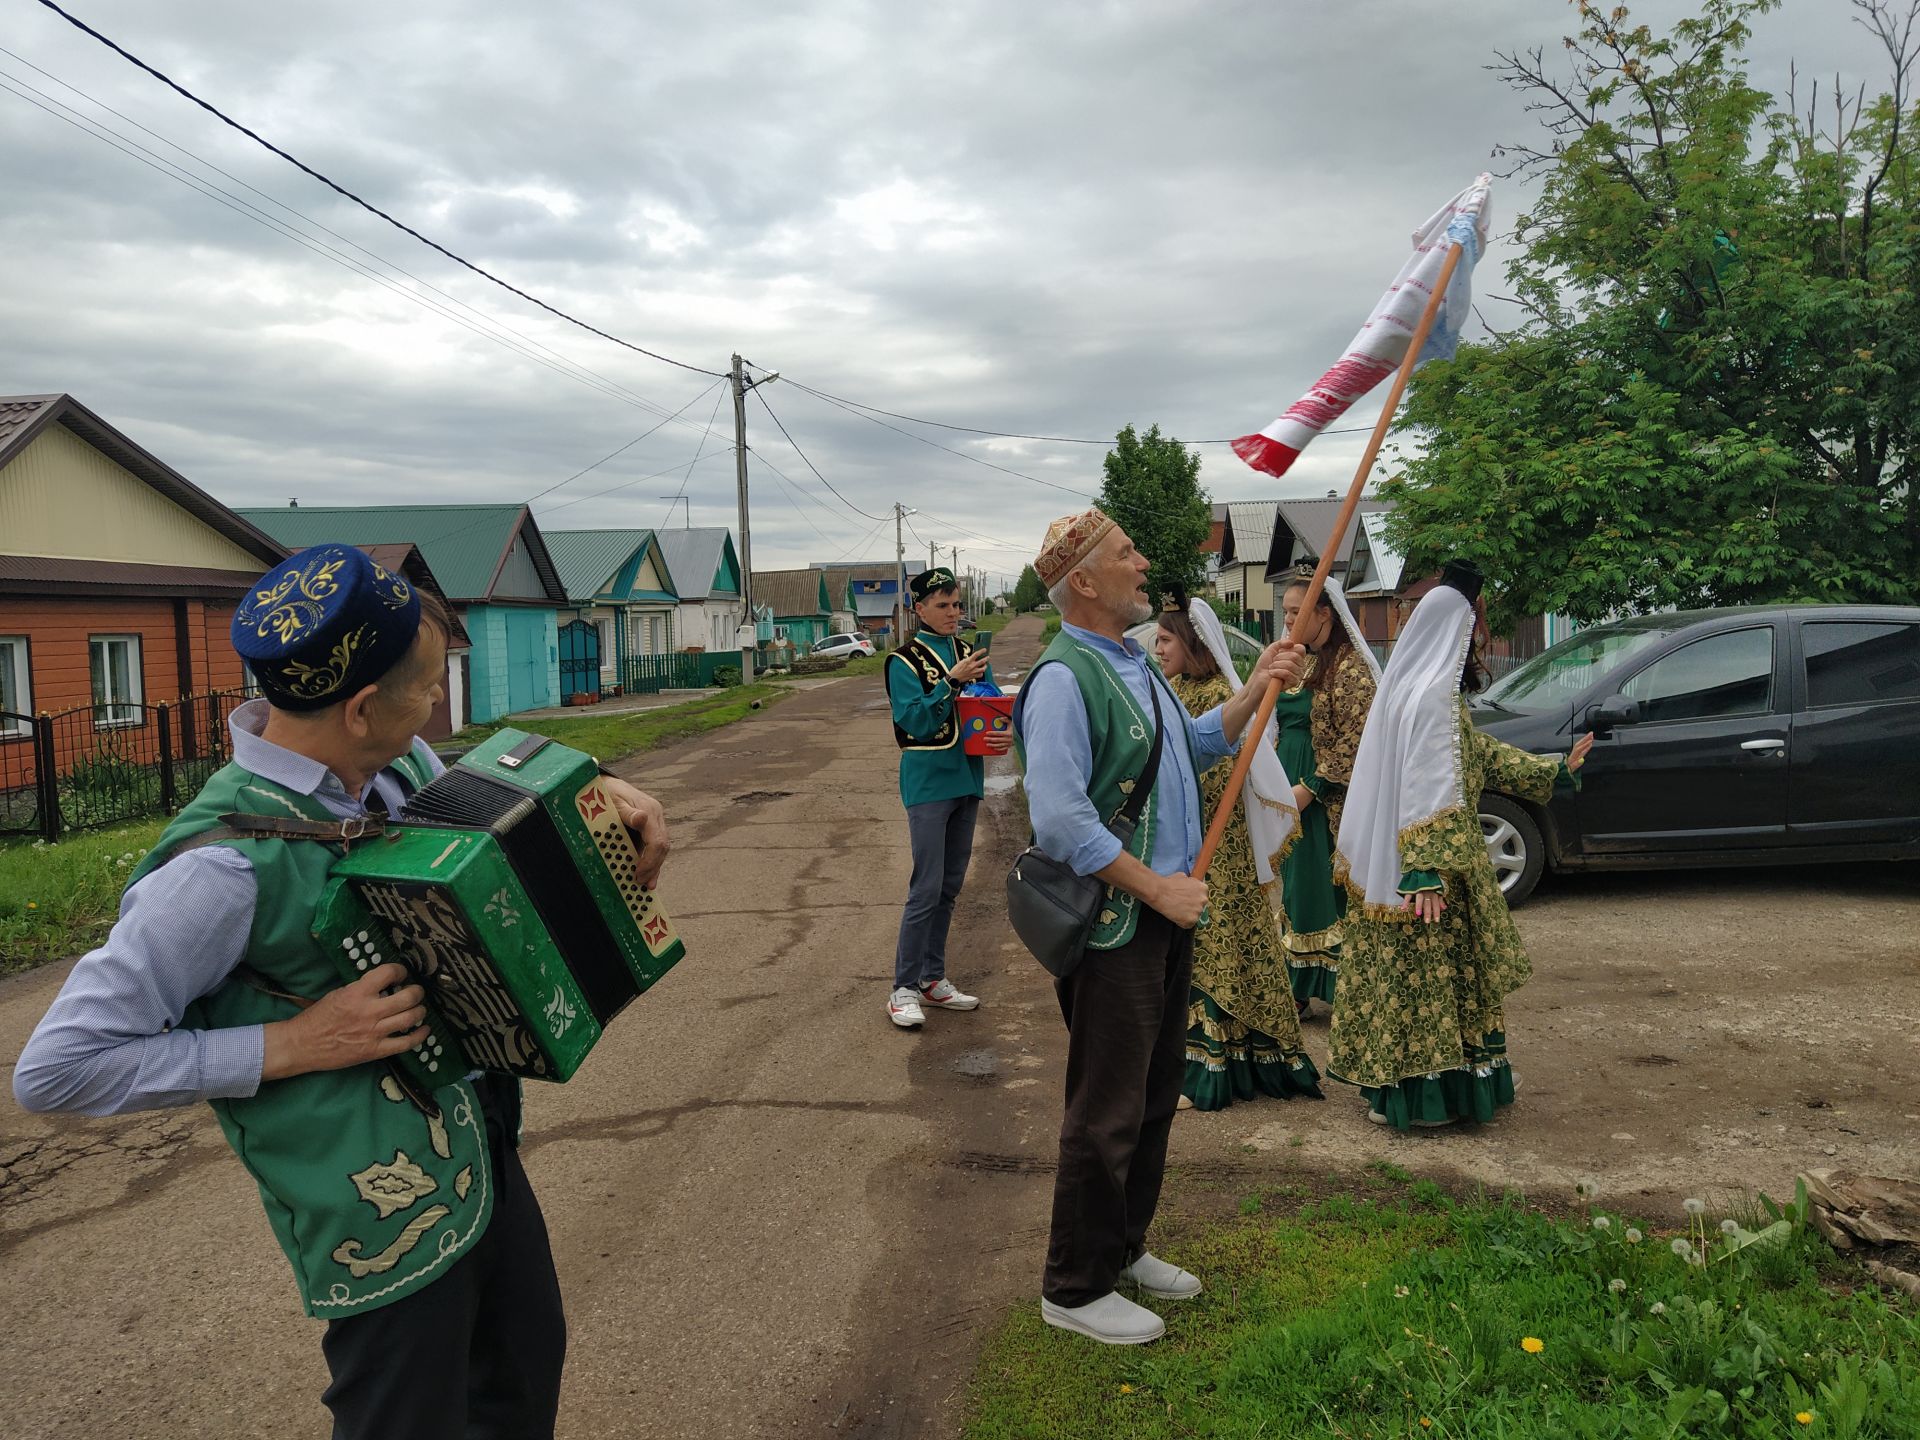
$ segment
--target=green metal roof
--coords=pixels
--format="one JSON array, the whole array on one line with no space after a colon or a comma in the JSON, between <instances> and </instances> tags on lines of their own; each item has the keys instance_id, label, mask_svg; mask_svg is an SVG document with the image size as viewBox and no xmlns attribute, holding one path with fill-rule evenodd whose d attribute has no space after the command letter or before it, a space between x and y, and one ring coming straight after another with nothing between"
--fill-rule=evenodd
<instances>
[{"instance_id":1,"label":"green metal roof","mask_svg":"<svg viewBox=\"0 0 1920 1440\"><path fill-rule=\"evenodd\" d=\"M641 550L653 549L657 564L671 587L671 577L664 575L667 568L651 529L543 530L548 550L570 601L583 604L609 591L621 579L621 573Z\"/></svg>"},{"instance_id":2,"label":"green metal roof","mask_svg":"<svg viewBox=\"0 0 1920 1440\"><path fill-rule=\"evenodd\" d=\"M410 542L418 547L450 600L462 603L487 602L503 559L517 534L525 538L528 555L554 603L564 603L565 592L538 529L524 504L257 508L236 512L277 541L295 550L331 541L355 545Z\"/></svg>"}]
</instances>

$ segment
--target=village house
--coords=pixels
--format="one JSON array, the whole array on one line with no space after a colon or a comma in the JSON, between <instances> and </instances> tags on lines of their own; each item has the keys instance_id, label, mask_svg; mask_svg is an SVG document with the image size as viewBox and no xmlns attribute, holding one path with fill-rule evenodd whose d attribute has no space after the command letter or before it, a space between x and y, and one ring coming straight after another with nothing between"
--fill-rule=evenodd
<instances>
[{"instance_id":1,"label":"village house","mask_svg":"<svg viewBox=\"0 0 1920 1440\"><path fill-rule=\"evenodd\" d=\"M664 655L674 649L674 629L679 600L655 531L646 529L545 530L544 537L572 610L561 628L561 691L563 696L590 689L605 692L623 683L629 656ZM591 646L586 633L571 627L583 624L591 631Z\"/></svg>"},{"instance_id":2,"label":"village house","mask_svg":"<svg viewBox=\"0 0 1920 1440\"><path fill-rule=\"evenodd\" d=\"M453 714L456 727L559 704L558 617L568 600L540 532L526 504L247 508L238 513L292 550L332 540L359 546L409 543L419 548L462 622L472 645L456 682L467 712Z\"/></svg>"},{"instance_id":3,"label":"village house","mask_svg":"<svg viewBox=\"0 0 1920 1440\"><path fill-rule=\"evenodd\" d=\"M171 758L217 755L225 746L224 716L241 697L246 674L228 639L233 611L256 577L288 552L278 543L70 396L53 394L0 398L0 797L30 793L40 768L34 752L34 717L48 714L52 769L63 776L89 760L151 767L160 761L155 706L200 696L168 719Z\"/></svg>"},{"instance_id":4,"label":"village house","mask_svg":"<svg viewBox=\"0 0 1920 1440\"><path fill-rule=\"evenodd\" d=\"M667 571L672 575L678 601L675 649L714 652L738 651L736 634L746 615L740 577L741 571L730 530L723 527L663 529L656 534Z\"/></svg>"},{"instance_id":5,"label":"village house","mask_svg":"<svg viewBox=\"0 0 1920 1440\"><path fill-rule=\"evenodd\" d=\"M835 613L850 613L854 607L845 573L814 569L780 570L753 573L752 592L757 606L769 614L772 628L769 641L787 640L797 654L804 656L817 641L835 632L833 628ZM837 577L842 589L837 598L830 588L830 577Z\"/></svg>"}]
</instances>

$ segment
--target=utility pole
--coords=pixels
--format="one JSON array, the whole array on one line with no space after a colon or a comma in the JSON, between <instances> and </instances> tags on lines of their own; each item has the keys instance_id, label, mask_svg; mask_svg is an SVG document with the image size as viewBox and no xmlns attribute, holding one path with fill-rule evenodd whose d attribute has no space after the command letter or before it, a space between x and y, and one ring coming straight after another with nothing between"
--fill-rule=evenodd
<instances>
[{"instance_id":1,"label":"utility pole","mask_svg":"<svg viewBox=\"0 0 1920 1440\"><path fill-rule=\"evenodd\" d=\"M929 542L929 569L936 568L938 563L937 558L937 545L933 542Z\"/></svg>"},{"instance_id":2,"label":"utility pole","mask_svg":"<svg viewBox=\"0 0 1920 1440\"><path fill-rule=\"evenodd\" d=\"M777 371L756 381L747 381L742 357L737 352L731 356L730 380L733 395L736 435L736 463L739 534L738 557L741 570L740 582L745 625L751 629L756 623L753 609L745 398L748 389L778 379ZM742 644L742 682L751 681L753 644Z\"/></svg>"},{"instance_id":3,"label":"utility pole","mask_svg":"<svg viewBox=\"0 0 1920 1440\"><path fill-rule=\"evenodd\" d=\"M902 528L906 516L918 512L896 501L894 506L896 525L896 600L894 608L894 641L896 650L904 641L904 619L906 607L906 591L905 552Z\"/></svg>"}]
</instances>

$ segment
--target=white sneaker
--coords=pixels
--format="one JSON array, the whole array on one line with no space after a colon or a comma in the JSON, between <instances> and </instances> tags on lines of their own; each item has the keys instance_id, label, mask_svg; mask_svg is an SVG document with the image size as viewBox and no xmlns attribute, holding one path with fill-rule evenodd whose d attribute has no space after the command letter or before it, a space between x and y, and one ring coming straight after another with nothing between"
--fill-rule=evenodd
<instances>
[{"instance_id":1,"label":"white sneaker","mask_svg":"<svg viewBox=\"0 0 1920 1440\"><path fill-rule=\"evenodd\" d=\"M1119 1277L1121 1282L1134 1285L1147 1293L1161 1298L1178 1299L1192 1298L1202 1292L1202 1282L1193 1274L1144 1252Z\"/></svg>"},{"instance_id":2,"label":"white sneaker","mask_svg":"<svg viewBox=\"0 0 1920 1440\"><path fill-rule=\"evenodd\" d=\"M1126 1345L1149 1343L1165 1334L1165 1323L1153 1312L1126 1299L1116 1292L1111 1293L1080 1307L1061 1307L1043 1298L1041 1305L1043 1320L1049 1325L1081 1334L1105 1344Z\"/></svg>"},{"instance_id":3,"label":"white sneaker","mask_svg":"<svg viewBox=\"0 0 1920 1440\"><path fill-rule=\"evenodd\" d=\"M943 978L930 986L922 986L918 996L924 1004L947 1010L968 1011L978 1008L980 1002L978 997L962 993L947 979Z\"/></svg>"},{"instance_id":4,"label":"white sneaker","mask_svg":"<svg viewBox=\"0 0 1920 1440\"><path fill-rule=\"evenodd\" d=\"M891 992L887 1009L890 1020L898 1027L905 1029L917 1029L924 1025L925 1016L916 991L908 987L900 987Z\"/></svg>"}]
</instances>

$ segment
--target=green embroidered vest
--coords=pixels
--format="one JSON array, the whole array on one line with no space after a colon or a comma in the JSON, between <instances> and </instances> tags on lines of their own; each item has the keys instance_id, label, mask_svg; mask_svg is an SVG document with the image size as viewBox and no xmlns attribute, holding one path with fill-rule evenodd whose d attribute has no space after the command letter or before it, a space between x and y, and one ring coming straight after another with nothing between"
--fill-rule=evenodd
<instances>
[{"instance_id":1,"label":"green embroidered vest","mask_svg":"<svg viewBox=\"0 0 1920 1440\"><path fill-rule=\"evenodd\" d=\"M1087 792L1104 824L1115 820L1147 764L1151 749L1152 715L1143 711L1114 667L1097 651L1063 631L1053 639L1023 683L1015 712L1016 742L1023 770L1026 764L1021 715L1033 678L1045 664L1064 664L1077 680L1087 713L1092 763ZM1123 890L1108 885L1105 903L1088 943L1093 950L1115 949L1129 941L1135 932L1141 901ZM1192 772L1199 775L1202 767L1192 753L1181 702L1162 687L1162 721L1174 729L1165 743L1188 743ZM1145 863L1150 854L1159 811L1153 795L1147 796L1128 853Z\"/></svg>"},{"instance_id":2,"label":"green embroidered vest","mask_svg":"<svg viewBox=\"0 0 1920 1440\"><path fill-rule=\"evenodd\" d=\"M485 1126L472 1086L461 1080L436 1092L441 1116L431 1119L409 1102L381 1065L365 1064L262 1083L255 1096L210 1101L231 1147L254 1177L277 1240L294 1270L307 1314L320 1319L348 1318L400 1299L438 1278L480 1238L490 1218L495 1196ZM310 934L310 921L339 848L305 840L219 841L247 856L256 877L258 900L245 959L257 976L285 993L313 999L343 983L338 968ZM171 823L128 883L149 874L182 842L234 812L328 820L336 818L316 801L229 763ZM186 1009L182 1024L198 1030L285 1021L299 1007L236 975ZM425 765L409 753L394 765L416 788L429 778Z\"/></svg>"},{"instance_id":3,"label":"green embroidered vest","mask_svg":"<svg viewBox=\"0 0 1920 1440\"><path fill-rule=\"evenodd\" d=\"M902 663L929 694L940 684L949 681L949 668L932 646L926 643L923 632L917 634L905 644L888 656L887 664ZM903 750L937 751L950 749L960 742L960 733L956 710L950 709L946 719L933 737L922 741L911 736L896 722L893 727L897 745ZM953 639L956 666L972 653L972 647L956 634Z\"/></svg>"}]
</instances>

